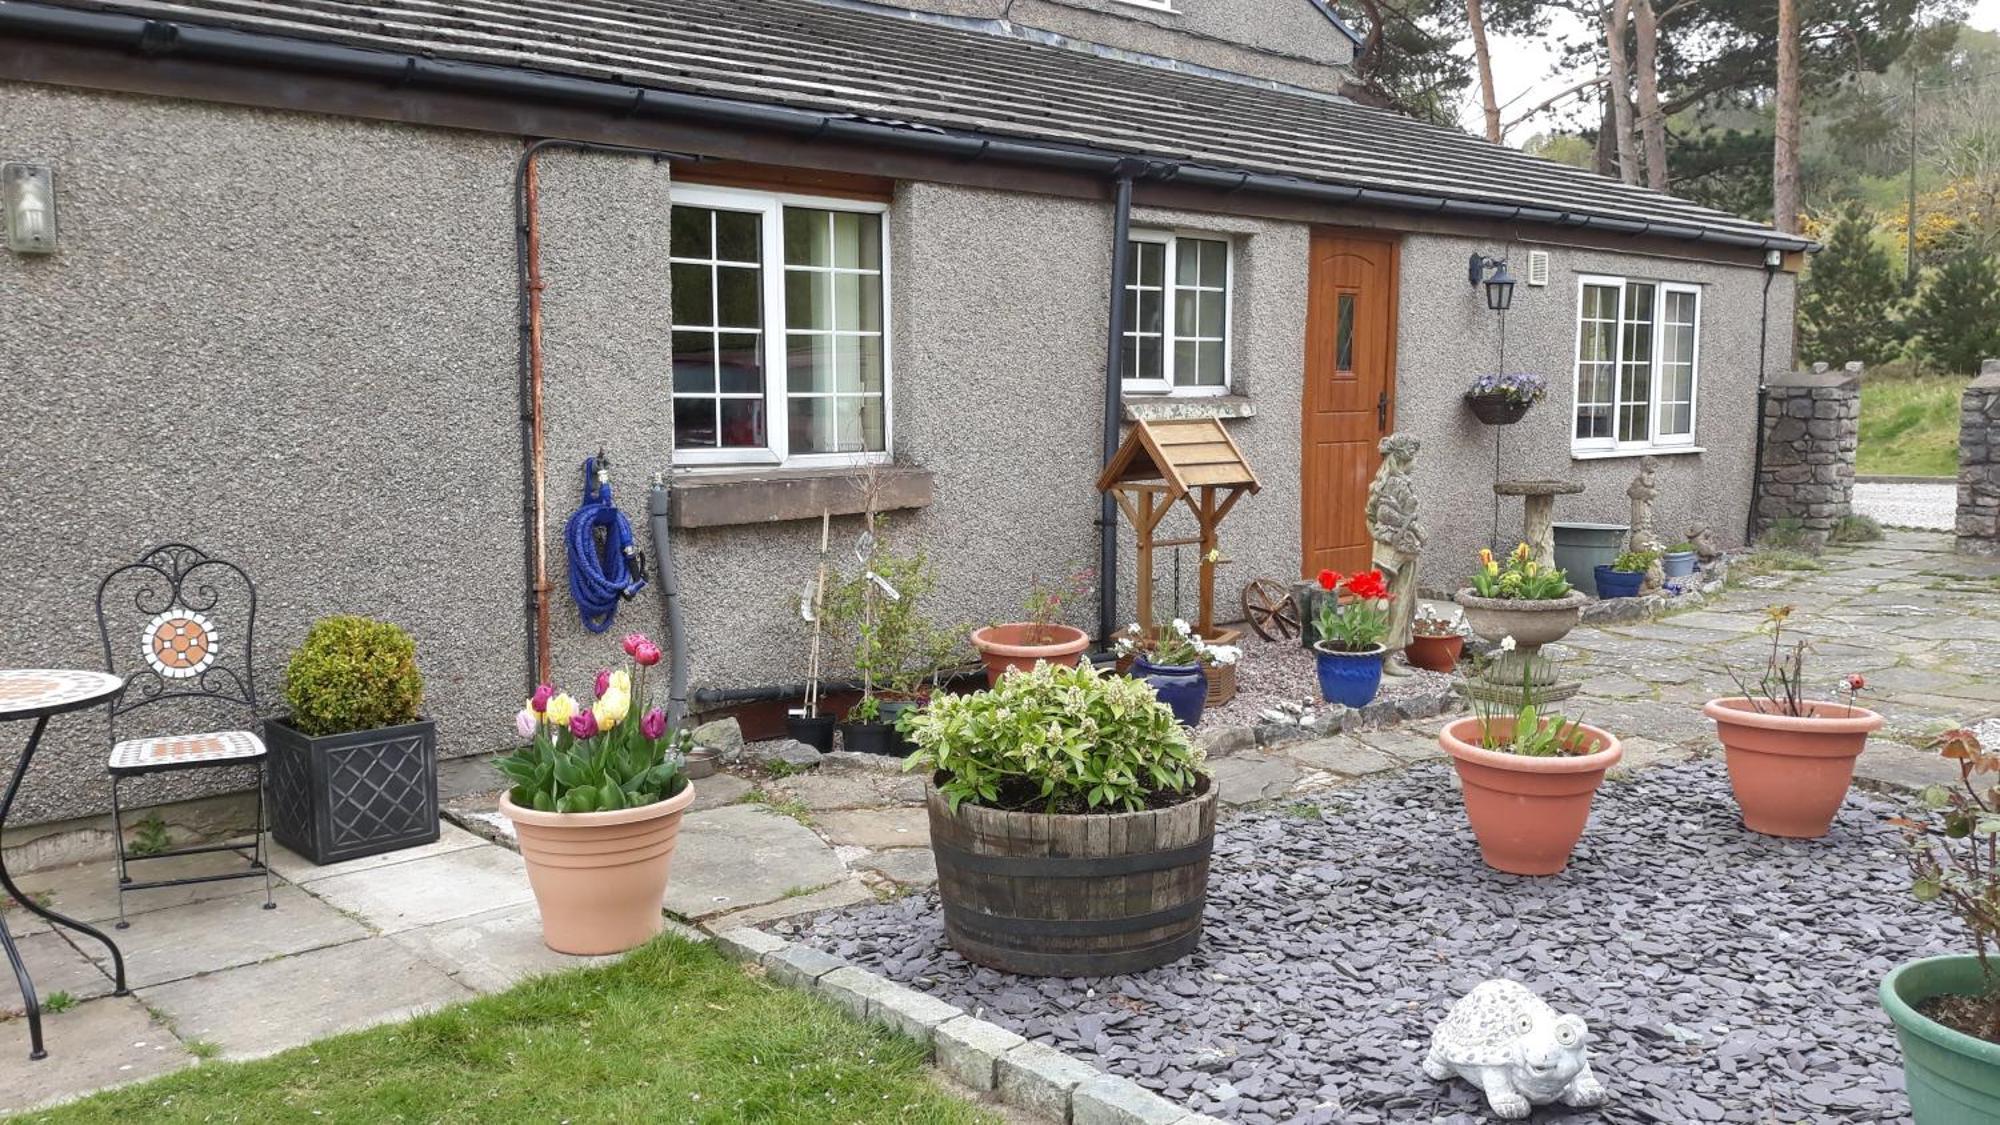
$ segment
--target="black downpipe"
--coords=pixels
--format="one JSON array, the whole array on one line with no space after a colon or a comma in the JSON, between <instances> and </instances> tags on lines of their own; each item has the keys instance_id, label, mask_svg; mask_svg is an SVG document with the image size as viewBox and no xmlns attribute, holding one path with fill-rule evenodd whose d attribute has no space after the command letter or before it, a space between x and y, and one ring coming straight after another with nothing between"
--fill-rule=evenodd
<instances>
[{"instance_id":1,"label":"black downpipe","mask_svg":"<svg viewBox=\"0 0 2000 1125\"><path fill-rule=\"evenodd\" d=\"M1129 240L1133 169L1124 166L1115 180L1114 224L1103 409L1102 464L1108 465L1119 447L1122 416L1122 354L1125 329L1125 293L1129 280ZM1098 586L1099 590L1099 642L1108 646L1117 628L1117 514L1114 498L1108 490L1100 494L1098 522L1099 540Z\"/></svg>"},{"instance_id":2,"label":"black downpipe","mask_svg":"<svg viewBox=\"0 0 2000 1125\"><path fill-rule=\"evenodd\" d=\"M649 495L649 521L657 559L657 580L661 590L664 624L667 633L671 666L669 700L666 716L669 729L680 730L687 711L687 644L683 609L680 600L680 588L672 544L670 512L670 489L663 474L655 473L652 479Z\"/></svg>"},{"instance_id":3,"label":"black downpipe","mask_svg":"<svg viewBox=\"0 0 2000 1125\"><path fill-rule=\"evenodd\" d=\"M1755 538L1758 508L1761 500L1762 468L1764 463L1766 443L1766 424L1765 413L1769 399L1767 363L1768 350L1769 300L1770 289L1778 268L1767 260L1760 315L1760 349L1755 424L1756 428L1749 509L1746 519L1744 542L1746 546L1752 545Z\"/></svg>"},{"instance_id":4,"label":"black downpipe","mask_svg":"<svg viewBox=\"0 0 2000 1125\"><path fill-rule=\"evenodd\" d=\"M527 69L431 58L414 53L362 48L192 24L26 2L0 2L0 32L123 46L152 57L173 56L237 61L291 72L336 74L412 87L433 87L561 105L593 107L624 118L636 116L790 134L809 139L904 149L966 160L991 160L1105 176L1116 175L1135 158L1049 142L998 139L859 119L853 116L550 74ZM1641 221L1573 211L1326 183L1294 176L1155 161L1176 183L1225 192L1251 190L1317 202L1501 221L1531 222L1756 249L1811 250L1817 245L1798 236L1702 229L1679 222Z\"/></svg>"}]
</instances>

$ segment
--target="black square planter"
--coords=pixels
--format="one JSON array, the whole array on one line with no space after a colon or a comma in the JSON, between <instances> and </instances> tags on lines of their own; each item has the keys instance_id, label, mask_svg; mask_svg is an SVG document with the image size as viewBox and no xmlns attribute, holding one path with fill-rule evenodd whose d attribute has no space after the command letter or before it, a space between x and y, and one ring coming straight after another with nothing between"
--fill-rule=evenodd
<instances>
[{"instance_id":1,"label":"black square planter","mask_svg":"<svg viewBox=\"0 0 2000 1125\"><path fill-rule=\"evenodd\" d=\"M435 727L432 721L322 737L307 736L282 719L267 719L263 725L269 763L273 835L278 842L319 866L437 841L440 836Z\"/></svg>"}]
</instances>

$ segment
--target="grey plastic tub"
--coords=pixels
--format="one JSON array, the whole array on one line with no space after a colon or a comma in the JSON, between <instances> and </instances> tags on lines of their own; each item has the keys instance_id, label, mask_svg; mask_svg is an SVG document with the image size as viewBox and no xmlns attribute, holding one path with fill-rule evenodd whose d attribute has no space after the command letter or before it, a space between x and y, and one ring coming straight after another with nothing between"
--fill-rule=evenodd
<instances>
[{"instance_id":1,"label":"grey plastic tub","mask_svg":"<svg viewBox=\"0 0 2000 1125\"><path fill-rule=\"evenodd\" d=\"M1593 597L1599 596L1596 588L1595 569L1598 565L1610 565L1621 552L1630 528L1626 525L1591 523L1553 523L1555 564L1566 571L1571 585Z\"/></svg>"}]
</instances>

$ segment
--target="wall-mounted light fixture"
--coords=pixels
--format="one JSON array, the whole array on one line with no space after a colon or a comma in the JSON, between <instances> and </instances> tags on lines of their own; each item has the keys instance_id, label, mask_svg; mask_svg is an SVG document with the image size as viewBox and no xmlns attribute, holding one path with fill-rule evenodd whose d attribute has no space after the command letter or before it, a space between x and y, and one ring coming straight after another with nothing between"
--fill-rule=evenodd
<instances>
[{"instance_id":1,"label":"wall-mounted light fixture","mask_svg":"<svg viewBox=\"0 0 2000 1125\"><path fill-rule=\"evenodd\" d=\"M1477 253L1470 255L1469 270L1469 282L1474 288L1484 283L1488 307L1495 311L1505 311L1510 308L1516 281L1507 268L1506 261Z\"/></svg>"},{"instance_id":2,"label":"wall-mounted light fixture","mask_svg":"<svg viewBox=\"0 0 2000 1125\"><path fill-rule=\"evenodd\" d=\"M53 173L50 166L20 162L0 163L0 205L4 205L7 249L24 254L47 254L56 251L58 233Z\"/></svg>"}]
</instances>

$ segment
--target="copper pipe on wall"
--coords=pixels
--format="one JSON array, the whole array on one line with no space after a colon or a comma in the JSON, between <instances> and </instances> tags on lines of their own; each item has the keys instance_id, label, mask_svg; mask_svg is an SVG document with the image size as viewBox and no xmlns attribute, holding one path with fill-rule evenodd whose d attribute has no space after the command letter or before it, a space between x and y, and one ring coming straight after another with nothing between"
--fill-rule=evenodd
<instances>
[{"instance_id":1,"label":"copper pipe on wall","mask_svg":"<svg viewBox=\"0 0 2000 1125\"><path fill-rule=\"evenodd\" d=\"M526 285L528 312L527 352L528 356L529 443L532 466L532 506L531 519L535 642L533 646L536 682L551 682L549 581L546 542L546 467L543 404L542 302L544 287L540 268L539 201L536 157L532 146L526 155L524 172Z\"/></svg>"}]
</instances>

